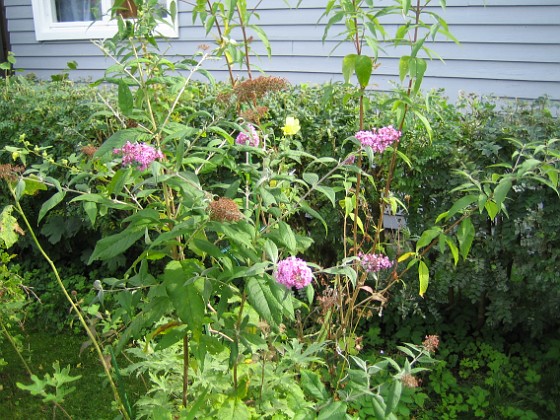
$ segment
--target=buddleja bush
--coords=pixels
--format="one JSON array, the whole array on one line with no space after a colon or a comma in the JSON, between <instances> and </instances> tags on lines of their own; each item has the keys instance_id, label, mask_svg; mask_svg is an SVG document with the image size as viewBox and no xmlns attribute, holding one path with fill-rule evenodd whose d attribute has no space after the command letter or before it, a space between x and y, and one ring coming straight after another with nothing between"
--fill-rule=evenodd
<instances>
[{"instance_id":1,"label":"buddleja bush","mask_svg":"<svg viewBox=\"0 0 560 420\"><path fill-rule=\"evenodd\" d=\"M382 32L376 17L392 13L406 16L404 27L397 32L395 44L411 46L411 54L401 59L401 77L409 86L392 101L395 125L367 127L365 91L375 66L373 58L364 54L358 39L357 52L346 57L342 67L346 79L357 76L358 127L342 141L350 152L342 159L318 158L301 149L299 120L287 109L283 127L268 127L257 118L233 120L191 107L189 99L198 95L198 86L190 82L196 73L214 82L203 66L209 54L204 49L192 58L171 62L159 54L153 28L164 19L157 1L139 1L138 19L131 23L119 18L119 34L99 46L114 63L100 82L113 84L117 91L117 106L109 108L122 128L97 147L85 147L76 160L55 160L44 147L31 147L23 138L22 147L9 149L25 166L35 154L45 158L45 162L24 169L7 164L0 169L16 209L46 260L97 352L111 386L117 408L125 419L137 415L120 385L115 355L134 339L145 338L145 350L153 349L157 355L130 370L149 373L153 398L139 402L141 414L174 415L246 418L273 414L272 397L282 402L279 416L290 418L345 418L350 411L361 410L378 418L396 418L404 387L417 388L417 376L440 342L431 335L420 345L401 345L402 364L390 358L368 361L358 357L362 341L355 331L361 320L384 308L390 290L413 267L418 267L420 295L425 293L429 282L428 251L439 241L442 250L449 249L455 263L467 257L472 241L471 205L476 201L480 210L496 217L519 171L498 175L475 198L469 193L438 218L443 223L422 233L416 244L400 241L394 244L382 233L385 208L395 212L403 203L391 188L398 161L411 162L399 148L407 122L418 118L429 135L433 129L411 99L419 90L427 63L417 56L428 36L447 33L445 22L430 12L436 23L422 22L423 5L402 2L377 12L372 2L329 1L325 15L333 14L327 27L345 18L350 39L360 35L362 24L371 32L365 41L375 47L375 28ZM125 253L133 259L127 272L119 279L100 279L93 283L99 297L112 293L119 309L104 313L89 308L108 330L126 327L116 344L106 348L111 365L79 302L68 294L55 264L42 249L19 199L49 188L56 191L40 208L37 223L66 198L81 205L91 225L108 217L117 221L115 230L98 241L87 262L110 261ZM299 217L316 218L327 232L329 225L309 203L318 196L343 212L343 259L333 267L323 269L298 257L312 245L308 233L290 222ZM238 99L252 89L255 103L263 90L282 87L263 77L232 91L239 111L251 111L240 106ZM313 278L321 278L324 287L314 306ZM301 387L288 388L274 376L301 380ZM481 185L475 181L462 187L467 193ZM52 177L52 165L65 172L63 177ZM176 367L168 376L164 373L171 357ZM376 168L386 150L388 158L381 169ZM275 391L273 397L265 392L269 386ZM415 34L411 42L406 41L409 31ZM544 170L541 160L533 169ZM397 265L409 260L406 269ZM373 18L374 28L366 24Z\"/></svg>"}]
</instances>

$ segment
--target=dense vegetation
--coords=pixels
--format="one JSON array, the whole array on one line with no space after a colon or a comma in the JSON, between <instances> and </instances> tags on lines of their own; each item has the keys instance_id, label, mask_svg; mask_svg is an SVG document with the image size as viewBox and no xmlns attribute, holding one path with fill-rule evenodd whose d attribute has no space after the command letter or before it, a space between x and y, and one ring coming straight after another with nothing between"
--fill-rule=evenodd
<instances>
[{"instance_id":1,"label":"dense vegetation","mask_svg":"<svg viewBox=\"0 0 560 420\"><path fill-rule=\"evenodd\" d=\"M108 70L103 87L75 84L60 76L50 83L12 75L2 80L0 102L0 209L0 338L0 410L21 418L48 413L75 418L109 417L111 410L124 418L427 418L549 418L558 411L560 370L557 310L560 302L558 191L560 126L557 109L544 98L528 104L464 95L451 104L441 92L420 93L426 62L415 55L423 48L422 38L411 38L411 55L401 57L403 89L387 95L366 90L374 71L373 60L358 50L344 58L345 85L292 86L279 77L252 77L243 47L231 45L228 57L248 66L248 79L217 84L202 68L208 52L173 64L153 52L157 10L143 15L134 26L122 23L118 35L100 46L119 63ZM402 39L413 26L450 36L443 21L431 26L420 21L421 10L405 2L395 11L413 19L398 34ZM97 382L90 378L103 373L103 392L90 394L89 412L80 403ZM330 1L326 13L333 23L344 16L343 2ZM246 5L239 1L237 26L249 25ZM198 18L237 19L214 11ZM192 82L192 73L201 71L208 82ZM371 11L360 9L354 15L366 21ZM350 39L361 33L348 25ZM53 334L52 354L45 357Z\"/></svg>"}]
</instances>

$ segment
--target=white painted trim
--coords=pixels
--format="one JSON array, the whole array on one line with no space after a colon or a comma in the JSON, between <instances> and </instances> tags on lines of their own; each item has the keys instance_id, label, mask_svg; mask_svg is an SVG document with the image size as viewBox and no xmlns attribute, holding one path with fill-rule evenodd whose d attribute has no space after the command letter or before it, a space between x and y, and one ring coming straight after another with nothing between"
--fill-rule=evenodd
<instances>
[{"instance_id":1,"label":"white painted trim","mask_svg":"<svg viewBox=\"0 0 560 420\"><path fill-rule=\"evenodd\" d=\"M113 36L117 31L117 25L115 20L109 20L107 12L111 5L111 0L102 0L103 16L101 20L92 22L56 22L54 4L54 0L32 0L32 7L36 41L61 40L105 39ZM171 38L178 38L179 34L178 27L178 20L176 15L174 23L170 19L168 24L160 24L157 29L158 34L164 37Z\"/></svg>"}]
</instances>

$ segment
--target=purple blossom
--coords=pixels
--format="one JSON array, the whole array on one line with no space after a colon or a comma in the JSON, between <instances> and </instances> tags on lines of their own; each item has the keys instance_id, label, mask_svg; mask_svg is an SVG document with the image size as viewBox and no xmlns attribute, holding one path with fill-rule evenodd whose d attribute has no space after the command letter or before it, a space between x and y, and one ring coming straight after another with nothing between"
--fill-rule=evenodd
<instances>
[{"instance_id":1,"label":"purple blossom","mask_svg":"<svg viewBox=\"0 0 560 420\"><path fill-rule=\"evenodd\" d=\"M117 148L113 150L113 154L122 154L122 164L126 166L136 164L140 170L146 170L152 162L158 159L163 159L163 153L159 150L151 146L144 143L130 143L128 140L122 148Z\"/></svg>"},{"instance_id":2,"label":"purple blossom","mask_svg":"<svg viewBox=\"0 0 560 420\"><path fill-rule=\"evenodd\" d=\"M376 152L381 153L392 144L400 139L402 133L391 126L383 127L378 129L374 128L370 131L360 131L355 134L356 139L359 140L362 146L369 146Z\"/></svg>"},{"instance_id":3,"label":"purple blossom","mask_svg":"<svg viewBox=\"0 0 560 420\"><path fill-rule=\"evenodd\" d=\"M240 145L246 145L256 147L259 145L260 141L259 136L255 128L251 124L247 124L249 136L246 132L240 132L237 136L235 142Z\"/></svg>"},{"instance_id":4,"label":"purple blossom","mask_svg":"<svg viewBox=\"0 0 560 420\"><path fill-rule=\"evenodd\" d=\"M279 262L275 271L274 276L277 282L289 288L294 287L301 289L305 287L311 283L313 278L311 269L307 266L306 262L299 258L292 256Z\"/></svg>"},{"instance_id":5,"label":"purple blossom","mask_svg":"<svg viewBox=\"0 0 560 420\"><path fill-rule=\"evenodd\" d=\"M359 253L358 257L360 263L366 272L377 272L383 269L387 269L392 267L393 263L387 256L380 254L373 254L375 253L367 254Z\"/></svg>"}]
</instances>

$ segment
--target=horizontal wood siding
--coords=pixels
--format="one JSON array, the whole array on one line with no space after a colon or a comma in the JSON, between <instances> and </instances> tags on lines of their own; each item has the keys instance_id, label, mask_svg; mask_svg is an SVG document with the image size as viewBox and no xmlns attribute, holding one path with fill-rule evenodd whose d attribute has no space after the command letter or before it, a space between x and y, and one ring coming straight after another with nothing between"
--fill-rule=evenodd
<instances>
[{"instance_id":1,"label":"horizontal wood siding","mask_svg":"<svg viewBox=\"0 0 560 420\"><path fill-rule=\"evenodd\" d=\"M461 45L439 38L429 46L446 61L433 60L429 63L424 85L425 89L444 88L452 99L461 91L529 99L547 94L554 100L560 100L560 0L448 0L446 10L432 9L442 14L449 24L451 32L459 39ZM326 0L303 0L299 8L289 9L282 0L268 0L261 3L259 10L260 20L256 21L266 32L271 43L273 57L268 59L262 45L256 41L252 47L259 56L252 59L253 63L268 74L282 76L294 83L316 83L341 80L341 58L352 50L349 44L340 45L335 35L344 29L339 24L332 27L326 42L322 42L326 19L320 19ZM18 67L44 78L65 70L69 61L77 60L79 70L69 73L73 79L95 79L100 77L109 63L96 46L87 41L51 41L37 42L35 38L31 5L31 0L4 0L12 49L16 55ZM187 3L179 2L180 37L162 48L171 56L190 56L203 44L213 45L213 36L206 37L202 27L192 24L192 16ZM398 80L398 60L406 49L387 48L379 57L380 66L372 79L372 89L389 90ZM211 60L204 65L219 79L225 79L227 74L223 60ZM400 22L398 16L390 16L384 21L390 33L395 31ZM379 4L388 4L389 0L383 0ZM238 74L241 78L245 74L239 70Z\"/></svg>"}]
</instances>

